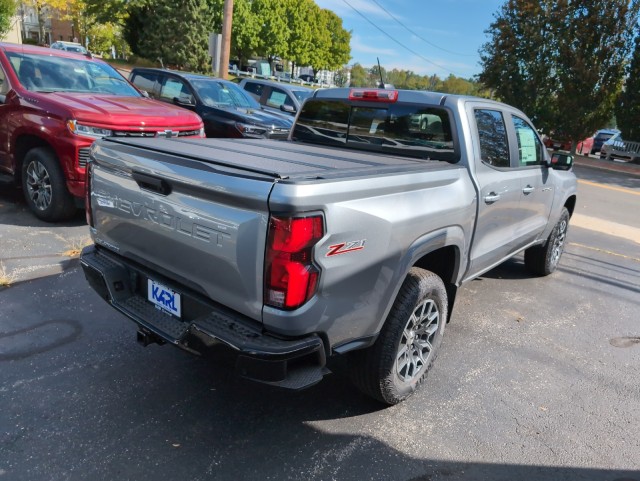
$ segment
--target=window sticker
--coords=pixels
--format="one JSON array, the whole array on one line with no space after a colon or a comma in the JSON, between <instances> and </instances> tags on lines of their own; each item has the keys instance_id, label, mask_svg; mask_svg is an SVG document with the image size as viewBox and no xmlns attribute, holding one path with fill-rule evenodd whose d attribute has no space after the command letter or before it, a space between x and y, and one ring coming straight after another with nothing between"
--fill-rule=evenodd
<instances>
[{"instance_id":1,"label":"window sticker","mask_svg":"<svg viewBox=\"0 0 640 481\"><path fill-rule=\"evenodd\" d=\"M536 139L534 133L529 129L518 129L517 132L520 151L520 159L523 164L532 163L537 163L537 148Z\"/></svg>"}]
</instances>

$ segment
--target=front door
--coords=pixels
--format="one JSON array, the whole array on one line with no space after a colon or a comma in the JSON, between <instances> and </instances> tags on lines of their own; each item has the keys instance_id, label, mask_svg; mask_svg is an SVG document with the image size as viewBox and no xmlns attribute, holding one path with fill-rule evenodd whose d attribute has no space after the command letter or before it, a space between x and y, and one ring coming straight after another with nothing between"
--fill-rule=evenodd
<instances>
[{"instance_id":1,"label":"front door","mask_svg":"<svg viewBox=\"0 0 640 481\"><path fill-rule=\"evenodd\" d=\"M506 124L503 111L492 108L472 108L470 113L476 124L478 135L477 158L471 159L474 168L479 190L477 227L472 241L470 256L470 266L465 278L473 278L498 263L510 254L515 233L515 223L514 216L518 209L521 193L521 180L512 174L511 157Z\"/></svg>"}]
</instances>

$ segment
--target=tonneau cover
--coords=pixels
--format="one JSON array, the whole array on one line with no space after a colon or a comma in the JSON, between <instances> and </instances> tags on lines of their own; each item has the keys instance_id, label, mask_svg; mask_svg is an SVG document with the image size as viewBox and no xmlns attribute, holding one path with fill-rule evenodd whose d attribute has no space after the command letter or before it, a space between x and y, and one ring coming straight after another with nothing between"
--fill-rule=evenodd
<instances>
[{"instance_id":1,"label":"tonneau cover","mask_svg":"<svg viewBox=\"0 0 640 481\"><path fill-rule=\"evenodd\" d=\"M102 142L113 142L167 154L171 154L232 168L237 168L281 179L290 179L295 180L344 177L361 173L368 175L401 171L405 172L413 170L420 171L444 168L450 164L440 161L433 161L331 147L324 147L296 142L275 140L223 139L170 139L150 138L132 139L106 138Z\"/></svg>"}]
</instances>

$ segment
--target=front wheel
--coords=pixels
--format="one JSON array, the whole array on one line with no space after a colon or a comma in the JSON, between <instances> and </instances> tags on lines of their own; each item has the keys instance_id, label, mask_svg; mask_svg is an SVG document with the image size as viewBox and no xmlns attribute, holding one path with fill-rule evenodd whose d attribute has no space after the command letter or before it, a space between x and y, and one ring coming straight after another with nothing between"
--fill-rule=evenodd
<instances>
[{"instance_id":1,"label":"front wheel","mask_svg":"<svg viewBox=\"0 0 640 481\"><path fill-rule=\"evenodd\" d=\"M524 258L526 267L533 273L542 276L548 275L555 271L558 265L561 256L564 250L570 215L567 209L563 208L559 221L554 227L545 244L538 246L531 247L525 251Z\"/></svg>"},{"instance_id":2,"label":"front wheel","mask_svg":"<svg viewBox=\"0 0 640 481\"><path fill-rule=\"evenodd\" d=\"M25 198L30 210L39 218L48 222L60 221L70 218L76 211L74 200L66 187L66 182L57 158L49 148L32 148L25 156L22 166L22 186Z\"/></svg>"},{"instance_id":3,"label":"front wheel","mask_svg":"<svg viewBox=\"0 0 640 481\"><path fill-rule=\"evenodd\" d=\"M397 404L412 394L423 381L436 357L442 341L444 328L447 320L448 303L446 290L442 280L434 273L418 268L412 268L405 279L391 310L375 344L367 349L353 352L349 360L350 374L354 383L360 390L374 398L389 405Z\"/></svg>"}]
</instances>

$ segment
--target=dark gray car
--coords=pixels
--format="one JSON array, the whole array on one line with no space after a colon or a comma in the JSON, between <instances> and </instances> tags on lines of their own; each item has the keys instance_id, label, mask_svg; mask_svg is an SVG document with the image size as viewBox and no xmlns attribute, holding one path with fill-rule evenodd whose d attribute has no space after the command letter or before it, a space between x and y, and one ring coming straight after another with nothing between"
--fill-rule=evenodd
<instances>
[{"instance_id":1,"label":"dark gray car","mask_svg":"<svg viewBox=\"0 0 640 481\"><path fill-rule=\"evenodd\" d=\"M283 112L294 115L299 111L304 100L312 95L314 90L310 88L297 85L250 78L245 78L239 82L239 86L245 90L266 109L277 112Z\"/></svg>"},{"instance_id":2,"label":"dark gray car","mask_svg":"<svg viewBox=\"0 0 640 481\"><path fill-rule=\"evenodd\" d=\"M162 69L146 68L134 68L130 74L130 81L137 87L145 91L153 98L180 106L195 112L203 119L206 137L287 139L292 124L291 117L281 113L273 113L263 108L249 95L232 82L207 76Z\"/></svg>"}]
</instances>

